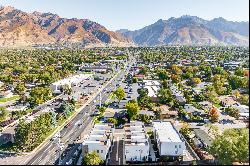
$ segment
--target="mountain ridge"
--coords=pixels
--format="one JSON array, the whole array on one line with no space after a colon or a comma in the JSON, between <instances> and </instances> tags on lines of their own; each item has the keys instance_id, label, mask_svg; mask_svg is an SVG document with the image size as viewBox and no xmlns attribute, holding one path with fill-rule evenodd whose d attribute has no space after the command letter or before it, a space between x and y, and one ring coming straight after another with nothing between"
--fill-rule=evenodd
<instances>
[{"instance_id":1,"label":"mountain ridge","mask_svg":"<svg viewBox=\"0 0 250 166\"><path fill-rule=\"evenodd\" d=\"M3 5L0 9L0 46L4 47L15 46L30 46L40 44L47 44L70 43L77 43L86 45L99 46L133 46L134 43L119 33L114 32L107 29L103 26L95 22L88 19L66 18L62 18L56 14L50 13L43 13L39 12L27 13L9 6L3 7Z\"/></svg>"},{"instance_id":2,"label":"mountain ridge","mask_svg":"<svg viewBox=\"0 0 250 166\"><path fill-rule=\"evenodd\" d=\"M210 20L206 20L195 16L184 15L178 18L172 17L167 20L160 19L154 23L143 28L137 30L131 31L121 31L119 30L115 32L123 33L122 34L132 40L137 44L141 46L148 46L171 45L234 45L245 46L249 44L249 22L241 21L242 22L232 21L228 21L221 17Z\"/></svg>"}]
</instances>

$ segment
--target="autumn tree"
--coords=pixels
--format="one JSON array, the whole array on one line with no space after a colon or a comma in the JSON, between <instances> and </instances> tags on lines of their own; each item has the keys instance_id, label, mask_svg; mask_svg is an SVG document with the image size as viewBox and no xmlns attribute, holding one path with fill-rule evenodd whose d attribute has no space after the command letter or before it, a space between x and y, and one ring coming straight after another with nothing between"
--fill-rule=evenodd
<instances>
[{"instance_id":1,"label":"autumn tree","mask_svg":"<svg viewBox=\"0 0 250 166\"><path fill-rule=\"evenodd\" d=\"M210 121L213 122L217 122L219 119L219 113L216 107L213 106L209 113Z\"/></svg>"}]
</instances>

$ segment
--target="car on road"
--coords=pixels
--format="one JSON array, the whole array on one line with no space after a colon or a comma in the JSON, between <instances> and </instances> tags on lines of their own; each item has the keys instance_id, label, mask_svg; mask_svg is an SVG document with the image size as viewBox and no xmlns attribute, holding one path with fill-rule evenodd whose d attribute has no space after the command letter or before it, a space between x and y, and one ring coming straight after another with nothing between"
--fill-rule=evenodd
<instances>
[{"instance_id":1,"label":"car on road","mask_svg":"<svg viewBox=\"0 0 250 166\"><path fill-rule=\"evenodd\" d=\"M67 128L72 125L71 124L71 123L69 122L68 124L63 127Z\"/></svg>"},{"instance_id":2,"label":"car on road","mask_svg":"<svg viewBox=\"0 0 250 166\"><path fill-rule=\"evenodd\" d=\"M203 126L205 124L203 123L199 123L195 126Z\"/></svg>"},{"instance_id":3,"label":"car on road","mask_svg":"<svg viewBox=\"0 0 250 166\"><path fill-rule=\"evenodd\" d=\"M131 98L131 96L127 96L127 98Z\"/></svg>"},{"instance_id":4,"label":"car on road","mask_svg":"<svg viewBox=\"0 0 250 166\"><path fill-rule=\"evenodd\" d=\"M66 161L66 165L71 165L72 163L72 159L70 159L67 163Z\"/></svg>"}]
</instances>

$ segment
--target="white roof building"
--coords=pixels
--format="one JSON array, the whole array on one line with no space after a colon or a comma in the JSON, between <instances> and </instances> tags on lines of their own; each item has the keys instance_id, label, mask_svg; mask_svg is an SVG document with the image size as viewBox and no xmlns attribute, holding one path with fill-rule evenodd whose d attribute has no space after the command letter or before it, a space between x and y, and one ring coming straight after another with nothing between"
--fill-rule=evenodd
<instances>
[{"instance_id":1,"label":"white roof building","mask_svg":"<svg viewBox=\"0 0 250 166\"><path fill-rule=\"evenodd\" d=\"M126 137L125 142L125 157L126 161L148 161L149 151L149 140L144 129L143 123L138 121L136 122L132 122L128 124L126 124L124 128L125 130Z\"/></svg>"},{"instance_id":2,"label":"white roof building","mask_svg":"<svg viewBox=\"0 0 250 166\"><path fill-rule=\"evenodd\" d=\"M143 80L144 86L144 88L148 89L148 96L151 97L155 97L156 99L158 91L160 89L160 85L159 81L153 80Z\"/></svg>"},{"instance_id":3,"label":"white roof building","mask_svg":"<svg viewBox=\"0 0 250 166\"><path fill-rule=\"evenodd\" d=\"M156 122L153 122L154 133L155 139L157 143L157 146L159 150L159 153L162 157L162 155L167 156L183 156L184 154L184 150L186 149L185 142L182 140L181 139L179 134L177 131L170 122L154 121Z\"/></svg>"},{"instance_id":4,"label":"white roof building","mask_svg":"<svg viewBox=\"0 0 250 166\"><path fill-rule=\"evenodd\" d=\"M102 160L106 160L109 149L110 148L113 135L112 132L113 129L111 125L105 124L96 124L90 133L87 137L83 142L82 145L82 149L83 155L84 155L89 152L95 151L99 154L102 159Z\"/></svg>"},{"instance_id":5,"label":"white roof building","mask_svg":"<svg viewBox=\"0 0 250 166\"><path fill-rule=\"evenodd\" d=\"M64 85L68 85L70 87L74 85L74 84L78 84L82 81L87 79L93 75L94 74L81 74L77 75L63 79L51 84L51 89L53 93L61 93L61 91L60 91L62 86Z\"/></svg>"}]
</instances>

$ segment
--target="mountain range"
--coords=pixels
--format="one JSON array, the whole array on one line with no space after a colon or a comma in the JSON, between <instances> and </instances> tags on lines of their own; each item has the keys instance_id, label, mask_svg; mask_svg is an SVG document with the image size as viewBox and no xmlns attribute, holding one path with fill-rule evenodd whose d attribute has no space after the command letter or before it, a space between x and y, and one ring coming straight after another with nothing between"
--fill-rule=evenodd
<instances>
[{"instance_id":1,"label":"mountain range","mask_svg":"<svg viewBox=\"0 0 250 166\"><path fill-rule=\"evenodd\" d=\"M210 21L199 18L199 17L186 15L178 18L173 17L167 20L159 20L153 24L138 30L132 31L125 29L119 30L115 32L109 30L103 26L97 23L87 19L67 18L61 18L56 14L35 12L31 13L27 13L9 6L3 7L0 7L0 47L16 47L29 46L43 44L53 44L74 43L83 45L89 47L116 46L124 47L137 45L142 46L180 45L233 45L248 46L249 42L249 22L236 22L228 21L222 18L216 18Z\"/></svg>"},{"instance_id":2,"label":"mountain range","mask_svg":"<svg viewBox=\"0 0 250 166\"><path fill-rule=\"evenodd\" d=\"M221 17L208 21L195 16L184 15L178 18L173 17L166 20L161 19L151 25L145 27L139 30L131 31L124 29L119 30L116 32L122 33L126 37L134 41L137 45L144 46L174 45L229 45L248 46L249 42L249 22L238 22L228 21Z\"/></svg>"},{"instance_id":3,"label":"mountain range","mask_svg":"<svg viewBox=\"0 0 250 166\"><path fill-rule=\"evenodd\" d=\"M134 43L121 35L121 34L107 30L105 27L95 22L91 21L87 19L81 19L71 18L73 19L62 18L55 14L49 13L38 13L40 12L27 13L9 6L4 7L0 7L0 46L4 47L7 46L29 46L39 44L71 43L79 43L83 44L87 46L130 46Z\"/></svg>"}]
</instances>

